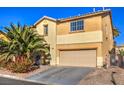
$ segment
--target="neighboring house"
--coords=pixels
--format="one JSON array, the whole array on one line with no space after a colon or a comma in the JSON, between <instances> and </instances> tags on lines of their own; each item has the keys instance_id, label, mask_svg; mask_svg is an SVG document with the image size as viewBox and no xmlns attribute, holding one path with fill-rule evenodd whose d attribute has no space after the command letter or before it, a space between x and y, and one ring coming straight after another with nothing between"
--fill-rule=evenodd
<instances>
[{"instance_id":1,"label":"neighboring house","mask_svg":"<svg viewBox=\"0 0 124 93\"><path fill-rule=\"evenodd\" d=\"M116 46L116 54L120 54L119 50L120 51L124 51L124 45L119 45L121 46Z\"/></svg>"},{"instance_id":2,"label":"neighboring house","mask_svg":"<svg viewBox=\"0 0 124 93\"><path fill-rule=\"evenodd\" d=\"M124 45L119 45L121 46L117 46L116 49L122 50L120 49L124 50Z\"/></svg>"},{"instance_id":3,"label":"neighboring house","mask_svg":"<svg viewBox=\"0 0 124 93\"><path fill-rule=\"evenodd\" d=\"M59 20L46 16L45 16L38 20L34 25L34 26L37 30L39 34L44 35L46 40L50 45L50 50L51 58L52 58L50 63L51 65L68 66L77 66L84 67L82 66L89 67L100 67L104 65L106 62L109 66L110 62L110 57L109 52L113 47L113 28L112 24L111 11L109 10L103 10L105 11L100 11L86 14L84 15L66 18L64 19L57 19Z\"/></svg>"},{"instance_id":4,"label":"neighboring house","mask_svg":"<svg viewBox=\"0 0 124 93\"><path fill-rule=\"evenodd\" d=\"M117 65L121 67L124 67L124 45L119 45L121 46L116 46L115 51L116 49L115 56L115 62L116 64L114 65ZM114 62L113 61L113 63L114 63Z\"/></svg>"}]
</instances>

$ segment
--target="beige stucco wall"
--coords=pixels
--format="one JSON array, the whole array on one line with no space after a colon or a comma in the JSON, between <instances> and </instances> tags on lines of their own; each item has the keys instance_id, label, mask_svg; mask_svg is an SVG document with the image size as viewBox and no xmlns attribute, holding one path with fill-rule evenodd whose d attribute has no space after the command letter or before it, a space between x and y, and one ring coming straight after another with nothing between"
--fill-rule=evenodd
<instances>
[{"instance_id":1,"label":"beige stucco wall","mask_svg":"<svg viewBox=\"0 0 124 93\"><path fill-rule=\"evenodd\" d=\"M102 24L103 36L103 43L102 47L103 55L103 60L106 64L106 61L109 65L110 63L110 57L109 52L113 47L113 36L112 31L111 20L110 15L107 15L107 14L103 16L102 20Z\"/></svg>"},{"instance_id":2,"label":"beige stucco wall","mask_svg":"<svg viewBox=\"0 0 124 93\"><path fill-rule=\"evenodd\" d=\"M93 17L83 18L84 22L84 31L83 29L82 34L84 32L97 31L101 31L102 30L101 23L102 21L101 16L91 16ZM70 21L68 21L66 22L58 23L57 26L57 35L63 35L70 34Z\"/></svg>"},{"instance_id":3,"label":"beige stucco wall","mask_svg":"<svg viewBox=\"0 0 124 93\"><path fill-rule=\"evenodd\" d=\"M98 42L102 42L103 40L102 35L102 31L94 31L90 32L78 33L63 35L58 35L57 38L57 44L70 44L83 43L87 43Z\"/></svg>"},{"instance_id":4,"label":"beige stucco wall","mask_svg":"<svg viewBox=\"0 0 124 93\"><path fill-rule=\"evenodd\" d=\"M51 65L55 65L56 61L56 22L46 19L43 19L40 23L36 25L36 29L40 35L44 35L44 30L43 26L44 24L48 24L48 36L45 36L45 40L49 43L47 44L50 44L50 50L51 58L52 58L50 63Z\"/></svg>"},{"instance_id":5,"label":"beige stucco wall","mask_svg":"<svg viewBox=\"0 0 124 93\"><path fill-rule=\"evenodd\" d=\"M43 24L44 26L44 20L42 21L38 24L36 25L36 29L40 35L44 35Z\"/></svg>"},{"instance_id":6,"label":"beige stucco wall","mask_svg":"<svg viewBox=\"0 0 124 93\"><path fill-rule=\"evenodd\" d=\"M96 16L89 17L85 19L84 20L84 31L88 32L89 31L101 31L102 27L101 24L102 20L100 15Z\"/></svg>"}]
</instances>

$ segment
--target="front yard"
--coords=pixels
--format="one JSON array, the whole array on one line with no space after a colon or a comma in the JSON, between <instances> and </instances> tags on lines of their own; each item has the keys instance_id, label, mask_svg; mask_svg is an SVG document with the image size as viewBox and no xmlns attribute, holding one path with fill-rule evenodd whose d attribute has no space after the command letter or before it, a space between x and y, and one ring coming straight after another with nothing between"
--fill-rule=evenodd
<instances>
[{"instance_id":1,"label":"front yard","mask_svg":"<svg viewBox=\"0 0 124 93\"><path fill-rule=\"evenodd\" d=\"M93 72L89 73L85 78L81 80L79 84L84 85L124 85L124 69L120 68L115 66L116 67L111 67L107 69L102 68L98 69L97 69Z\"/></svg>"},{"instance_id":2,"label":"front yard","mask_svg":"<svg viewBox=\"0 0 124 93\"><path fill-rule=\"evenodd\" d=\"M47 70L52 67L50 66L45 65L50 63L51 56L50 55L50 49L49 45L45 40L43 36L39 35L35 29L28 26L22 26L19 24L16 25L12 24L11 23L10 27L5 27L5 30L2 32L8 32L4 35L9 39L7 40L1 40L0 43L0 75L6 75L13 76L21 78L26 78L31 76L42 72ZM50 81L52 80L60 82L60 78L64 85L65 84L69 81L68 85L69 84L72 84L73 81L76 80L73 84L81 84L86 85L84 84L92 85L105 84L109 85L124 84L124 69L117 67L111 67L107 69L102 68L100 69L91 70L90 69L91 73L89 73L89 68L82 67L80 68L66 68L62 67L61 70L59 66L55 68L50 71L49 69L48 73L52 73L50 75L45 73L45 80L47 77ZM43 77L42 74L41 77ZM48 77L49 75L49 79Z\"/></svg>"},{"instance_id":3,"label":"front yard","mask_svg":"<svg viewBox=\"0 0 124 93\"><path fill-rule=\"evenodd\" d=\"M8 70L4 68L0 68L0 76L5 76L14 77L17 78L15 77L20 78L24 79L33 75L44 71L49 69L51 67L49 66L42 66L41 64L40 68L27 73L14 73L9 70Z\"/></svg>"}]
</instances>

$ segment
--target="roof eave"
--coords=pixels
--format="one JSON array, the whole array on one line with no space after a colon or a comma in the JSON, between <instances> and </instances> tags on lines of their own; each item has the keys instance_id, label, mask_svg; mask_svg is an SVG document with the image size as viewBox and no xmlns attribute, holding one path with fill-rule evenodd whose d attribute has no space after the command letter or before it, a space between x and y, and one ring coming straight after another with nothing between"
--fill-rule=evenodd
<instances>
[{"instance_id":1,"label":"roof eave","mask_svg":"<svg viewBox=\"0 0 124 93\"><path fill-rule=\"evenodd\" d=\"M55 22L58 21L54 18L46 16L43 16L43 17L39 19L39 20L34 23L34 27L35 26L40 23L43 19L47 19Z\"/></svg>"},{"instance_id":2,"label":"roof eave","mask_svg":"<svg viewBox=\"0 0 124 93\"><path fill-rule=\"evenodd\" d=\"M111 10L107 9L108 10L94 12L80 16L75 16L77 17L69 18L60 20L58 21L63 22L73 20L80 18L84 18L94 16L106 13L111 12Z\"/></svg>"}]
</instances>

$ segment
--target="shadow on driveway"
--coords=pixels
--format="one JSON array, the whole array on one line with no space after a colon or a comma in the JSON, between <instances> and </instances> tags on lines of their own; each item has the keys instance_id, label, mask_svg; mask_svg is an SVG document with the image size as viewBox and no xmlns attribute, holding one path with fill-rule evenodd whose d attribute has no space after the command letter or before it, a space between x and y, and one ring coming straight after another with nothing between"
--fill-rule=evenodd
<instances>
[{"instance_id":1,"label":"shadow on driveway","mask_svg":"<svg viewBox=\"0 0 124 93\"><path fill-rule=\"evenodd\" d=\"M27 80L15 79L14 78L2 77L0 75L0 85L45 85L42 83L40 83Z\"/></svg>"}]
</instances>

